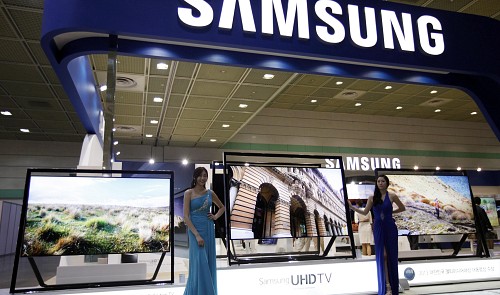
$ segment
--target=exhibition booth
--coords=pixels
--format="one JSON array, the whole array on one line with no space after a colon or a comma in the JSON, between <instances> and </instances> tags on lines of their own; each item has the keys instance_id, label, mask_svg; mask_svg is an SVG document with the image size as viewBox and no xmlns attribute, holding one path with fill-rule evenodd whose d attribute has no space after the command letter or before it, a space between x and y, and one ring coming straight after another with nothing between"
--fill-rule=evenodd
<instances>
[{"instance_id":1,"label":"exhibition booth","mask_svg":"<svg viewBox=\"0 0 500 295\"><path fill-rule=\"evenodd\" d=\"M331 1L251 1L149 1L137 7L136 1L53 0L45 2L42 46L89 134L94 134L109 169L29 169L27 175L10 293L43 291L49 294L62 294L70 289L72 294L96 293L111 294L182 294L188 274L187 235L182 213L183 194L189 185L194 164L187 167L166 163L145 167L140 163L120 163L120 169L115 169L110 160L112 116L101 104L86 55L105 52L114 63L118 54L261 68L461 88L476 101L495 134L500 137L497 94L500 89L498 52L500 41L486 33L479 35L470 24L498 27L494 20L479 17L379 1L367 3L359 0ZM208 164L210 188L220 196L226 207L226 212L215 225L219 295L286 292L292 294L369 294L378 292L375 258L360 254L359 234L353 230L353 217L347 203L366 199L374 184L350 184L346 182L344 158L338 155L289 154L224 152L220 161ZM384 174L392 180L390 190L400 197L408 210L395 216L398 231L400 284L403 289L419 286L500 279L500 260L492 256L478 222L467 171L406 170L383 158L375 167L374 176ZM470 59L469 51L487 47L487 52ZM485 254L476 254L475 247L479 242ZM413 247L410 237L417 238L418 248Z\"/></svg>"}]
</instances>

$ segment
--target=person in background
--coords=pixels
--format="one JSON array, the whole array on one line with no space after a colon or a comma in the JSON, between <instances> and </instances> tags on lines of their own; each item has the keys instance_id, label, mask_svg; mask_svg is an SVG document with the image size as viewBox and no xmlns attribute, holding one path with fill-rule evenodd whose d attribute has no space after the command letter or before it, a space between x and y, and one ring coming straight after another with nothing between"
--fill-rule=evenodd
<instances>
[{"instance_id":1,"label":"person in background","mask_svg":"<svg viewBox=\"0 0 500 295\"><path fill-rule=\"evenodd\" d=\"M215 238L215 228L214 221L224 213L225 207L214 192L204 187L208 179L208 171L203 167L199 167L194 170L191 188L186 191L184 197L184 221L188 228L189 258L189 274L184 293L184 295L217 295L216 259ZM213 202L219 208L215 215L210 213Z\"/></svg>"},{"instance_id":2,"label":"person in background","mask_svg":"<svg viewBox=\"0 0 500 295\"><path fill-rule=\"evenodd\" d=\"M372 222L373 224L371 212L365 215L361 215L361 214L356 212L354 216L355 222L358 223L358 232L359 240L362 246L362 255L371 256L371 244L373 244ZM363 207L363 201L359 200L357 201L358 209Z\"/></svg>"},{"instance_id":3,"label":"person in background","mask_svg":"<svg viewBox=\"0 0 500 295\"><path fill-rule=\"evenodd\" d=\"M480 205L481 203L481 198L477 197L474 197L474 201L476 208L477 215L479 228L476 231L477 242L476 255L480 256L485 252L484 249L482 241L486 241L486 233L494 229L493 228L485 211Z\"/></svg>"},{"instance_id":4,"label":"person in background","mask_svg":"<svg viewBox=\"0 0 500 295\"><path fill-rule=\"evenodd\" d=\"M392 215L406 210L405 206L400 200L398 196L387 191L390 182L388 177L384 175L379 175L376 184L374 191L374 195L369 197L365 208L357 208L348 202L350 208L356 212L363 215L368 215L373 206L374 220L373 226L378 282L378 295L397 295L399 291L398 264L398 231ZM397 209L393 210L393 203L397 204Z\"/></svg>"}]
</instances>

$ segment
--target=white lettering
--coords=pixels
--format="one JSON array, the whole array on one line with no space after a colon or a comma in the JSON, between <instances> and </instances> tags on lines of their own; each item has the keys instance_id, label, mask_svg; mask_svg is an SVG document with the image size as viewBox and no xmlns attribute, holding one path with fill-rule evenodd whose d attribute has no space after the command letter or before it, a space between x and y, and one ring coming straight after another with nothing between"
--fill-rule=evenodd
<instances>
[{"instance_id":1,"label":"white lettering","mask_svg":"<svg viewBox=\"0 0 500 295\"><path fill-rule=\"evenodd\" d=\"M445 48L444 39L443 35L439 33L429 33L428 29L428 25L431 25L433 29L438 31L442 31L442 26L438 19L431 16L425 15L418 18L417 22L420 41L420 44L424 52L431 55L439 55L443 53ZM431 45L430 39L434 40L435 44L434 46Z\"/></svg>"},{"instance_id":2,"label":"white lettering","mask_svg":"<svg viewBox=\"0 0 500 295\"><path fill-rule=\"evenodd\" d=\"M394 158L392 162L393 169L401 169L400 160L401 159L395 158Z\"/></svg>"},{"instance_id":3,"label":"white lettering","mask_svg":"<svg viewBox=\"0 0 500 295\"><path fill-rule=\"evenodd\" d=\"M359 158L357 157L347 157L347 169L345 170L359 170Z\"/></svg>"},{"instance_id":4,"label":"white lettering","mask_svg":"<svg viewBox=\"0 0 500 295\"><path fill-rule=\"evenodd\" d=\"M239 5L239 9L242 21L243 30L246 32L256 32L256 28L255 24L251 5L249 0L225 0L223 3L219 25L219 28L228 29L232 29L233 25L235 12L236 8L236 1Z\"/></svg>"},{"instance_id":5,"label":"white lettering","mask_svg":"<svg viewBox=\"0 0 500 295\"><path fill-rule=\"evenodd\" d=\"M274 34L274 29L273 22L274 24L273 12L275 11L279 31L281 36L290 37L292 36L295 23L295 16L297 16L298 26L298 37L304 39L309 39L309 24L308 13L307 0L290 0L288 3L288 8L286 18L285 18L281 0L269 0L265 1L262 1L262 33L270 35Z\"/></svg>"},{"instance_id":6,"label":"white lettering","mask_svg":"<svg viewBox=\"0 0 500 295\"><path fill-rule=\"evenodd\" d=\"M331 160L333 159L325 159L326 164L325 167L328 168L335 168L335 163Z\"/></svg>"},{"instance_id":7,"label":"white lettering","mask_svg":"<svg viewBox=\"0 0 500 295\"><path fill-rule=\"evenodd\" d=\"M331 1L327 0L319 0L315 5L315 11L318 18L325 22L332 30L333 28L333 32L331 35L328 31L328 27L324 26L316 26L316 31L319 38L325 42L330 43L338 43L342 42L345 38L345 30L343 24L333 16L327 12L327 8L331 9L332 14L342 15L342 9L340 5L336 2Z\"/></svg>"},{"instance_id":8,"label":"white lettering","mask_svg":"<svg viewBox=\"0 0 500 295\"><path fill-rule=\"evenodd\" d=\"M411 15L407 13L402 13L403 29L401 27L396 16L395 12L386 10L381 10L382 25L383 27L384 44L385 48L394 49L394 43L392 30L393 28L400 45L402 50L415 52L415 47L413 37L413 30L412 26Z\"/></svg>"},{"instance_id":9,"label":"white lettering","mask_svg":"<svg viewBox=\"0 0 500 295\"><path fill-rule=\"evenodd\" d=\"M358 6L354 5L348 5L348 9L350 32L351 38L354 43L359 46L364 47L373 47L377 42L377 29L375 17L375 12L374 8L365 7L366 29L366 38L361 37L361 26L359 14Z\"/></svg>"},{"instance_id":10,"label":"white lettering","mask_svg":"<svg viewBox=\"0 0 500 295\"><path fill-rule=\"evenodd\" d=\"M361 169L364 171L368 171L370 168L369 161L368 157L362 157L360 163L361 161Z\"/></svg>"},{"instance_id":11,"label":"white lettering","mask_svg":"<svg viewBox=\"0 0 500 295\"><path fill-rule=\"evenodd\" d=\"M214 18L214 15L212 7L209 4L202 0L183 0L188 4L189 4L194 8L200 13L200 17L195 17L193 13L193 9L187 8L178 8L178 15L180 20L185 24L189 26L196 27L205 27L211 24Z\"/></svg>"},{"instance_id":12,"label":"white lettering","mask_svg":"<svg viewBox=\"0 0 500 295\"><path fill-rule=\"evenodd\" d=\"M374 169L379 168L379 158L370 158L371 168L372 170L376 170Z\"/></svg>"},{"instance_id":13,"label":"white lettering","mask_svg":"<svg viewBox=\"0 0 500 295\"><path fill-rule=\"evenodd\" d=\"M391 168L391 159L389 158L382 158L381 161L381 166L379 167L384 168Z\"/></svg>"}]
</instances>

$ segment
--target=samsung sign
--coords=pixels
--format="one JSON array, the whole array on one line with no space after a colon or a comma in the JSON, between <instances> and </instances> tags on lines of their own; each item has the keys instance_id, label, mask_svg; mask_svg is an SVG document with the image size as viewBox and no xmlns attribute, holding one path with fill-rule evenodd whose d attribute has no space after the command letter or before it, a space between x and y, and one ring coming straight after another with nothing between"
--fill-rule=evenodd
<instances>
[{"instance_id":1,"label":"samsung sign","mask_svg":"<svg viewBox=\"0 0 500 295\"><path fill-rule=\"evenodd\" d=\"M343 162L344 170L355 171L372 171L378 168L397 169L401 169L401 162L399 158L390 158L368 157L344 157ZM328 168L341 168L338 160L332 159L325 159L326 164L325 167Z\"/></svg>"},{"instance_id":2,"label":"samsung sign","mask_svg":"<svg viewBox=\"0 0 500 295\"><path fill-rule=\"evenodd\" d=\"M409 13L401 13L400 18L396 11L381 9L379 14L373 7L361 6L348 4L346 12L338 2L330 0L320 0L310 7L307 0L289 0L286 8L281 0L261 0L260 10L254 8L251 0L224 0L218 21L211 5L205 0L184 0L189 7L178 7L178 19L184 24L191 27L200 28L211 26L216 22L219 29L226 30L233 30L237 9L241 17L241 27L244 32L252 34L258 33L256 21L254 17L256 13L260 13L260 33L264 35L275 35L274 25L276 22L279 36L287 38L294 37L294 33L299 39L306 40L311 39L311 32L315 33L317 38L327 44L337 44L349 40L356 46L363 48L375 47L379 42L386 49L395 49L396 42L403 51L416 52L416 42L422 51L430 55L441 55L445 49L445 45L441 22L435 17L428 15L421 15L413 16ZM310 17L309 9L314 9L315 18ZM343 23L339 17L347 15L347 22ZM383 38L379 40L377 30L381 30ZM381 19L381 27L377 27L377 17ZM416 29L413 25L413 19L416 19Z\"/></svg>"}]
</instances>

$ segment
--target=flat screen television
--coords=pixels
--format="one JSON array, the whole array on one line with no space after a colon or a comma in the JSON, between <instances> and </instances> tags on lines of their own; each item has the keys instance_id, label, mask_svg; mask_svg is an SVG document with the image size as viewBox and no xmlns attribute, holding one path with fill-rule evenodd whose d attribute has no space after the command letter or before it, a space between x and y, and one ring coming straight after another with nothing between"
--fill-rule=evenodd
<instances>
[{"instance_id":1,"label":"flat screen television","mask_svg":"<svg viewBox=\"0 0 500 295\"><path fill-rule=\"evenodd\" d=\"M475 226L473 208L472 195L467 175L463 172L451 171L404 171L376 169L377 176L383 174L388 176L390 183L388 191L397 195L405 206L407 211L393 215L397 225L400 235L430 235L463 234L476 233Z\"/></svg>"},{"instance_id":2,"label":"flat screen television","mask_svg":"<svg viewBox=\"0 0 500 295\"><path fill-rule=\"evenodd\" d=\"M119 171L28 169L24 199L20 237L21 244L20 255L26 256L93 255L104 254L170 252L172 240L171 226L172 222L173 173L169 171Z\"/></svg>"},{"instance_id":3,"label":"flat screen television","mask_svg":"<svg viewBox=\"0 0 500 295\"><path fill-rule=\"evenodd\" d=\"M340 168L322 168L318 166L306 166L295 164L268 164L258 163L247 165L240 163L229 163L227 167L229 192L229 204L230 236L232 240L257 239L263 244L274 244L278 238L332 237L333 236L348 235L348 231L344 195L345 188L343 174Z\"/></svg>"}]
</instances>

